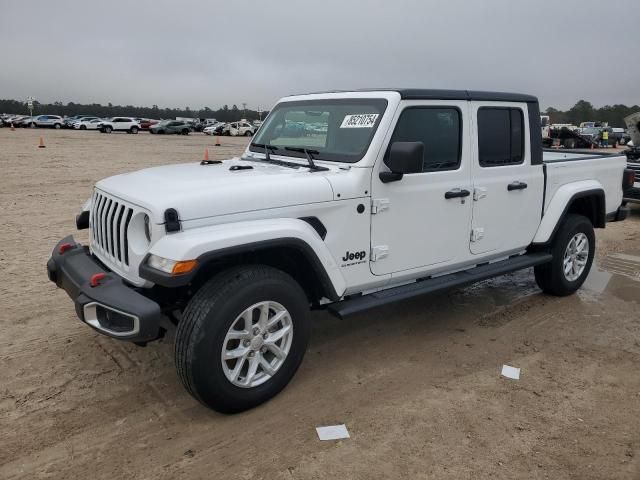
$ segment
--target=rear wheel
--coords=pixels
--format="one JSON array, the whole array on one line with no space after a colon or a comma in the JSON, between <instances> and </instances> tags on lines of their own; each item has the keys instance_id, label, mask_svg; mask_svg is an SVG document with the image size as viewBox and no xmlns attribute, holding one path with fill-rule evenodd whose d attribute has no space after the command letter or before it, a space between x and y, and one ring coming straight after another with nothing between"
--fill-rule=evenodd
<instances>
[{"instance_id":1,"label":"rear wheel","mask_svg":"<svg viewBox=\"0 0 640 480\"><path fill-rule=\"evenodd\" d=\"M224 413L235 413L254 407L272 398L286 386L302 362L309 336L308 313L308 302L304 291L288 274L271 267L256 265L233 268L218 275L205 284L190 301L177 328L175 346L175 356L177 371L186 389L203 404Z\"/></svg>"},{"instance_id":2,"label":"rear wheel","mask_svg":"<svg viewBox=\"0 0 640 480\"><path fill-rule=\"evenodd\" d=\"M187 128L184 129L180 132L184 135L188 135L189 133L189 129L185 129Z\"/></svg>"},{"instance_id":3,"label":"rear wheel","mask_svg":"<svg viewBox=\"0 0 640 480\"><path fill-rule=\"evenodd\" d=\"M62 127L63 126L59 123L56 123L54 126L55 129L61 129Z\"/></svg>"},{"instance_id":4,"label":"rear wheel","mask_svg":"<svg viewBox=\"0 0 640 480\"><path fill-rule=\"evenodd\" d=\"M250 137L248 136L252 136L252 132L249 130L248 129L245 133L245 136Z\"/></svg>"},{"instance_id":5,"label":"rear wheel","mask_svg":"<svg viewBox=\"0 0 640 480\"><path fill-rule=\"evenodd\" d=\"M549 250L553 257L549 263L535 267L534 271L537 284L544 292L558 296L564 296L572 294L581 287L589 273L593 261L595 250L595 236L592 224L589 219L581 215L568 214L556 234Z\"/></svg>"},{"instance_id":6,"label":"rear wheel","mask_svg":"<svg viewBox=\"0 0 640 480\"><path fill-rule=\"evenodd\" d=\"M87 129L86 125L80 125L79 129L81 130L85 130Z\"/></svg>"},{"instance_id":7,"label":"rear wheel","mask_svg":"<svg viewBox=\"0 0 640 480\"><path fill-rule=\"evenodd\" d=\"M134 126L132 128L131 126L130 133L134 134L137 134L139 130L138 131L138 127Z\"/></svg>"}]
</instances>

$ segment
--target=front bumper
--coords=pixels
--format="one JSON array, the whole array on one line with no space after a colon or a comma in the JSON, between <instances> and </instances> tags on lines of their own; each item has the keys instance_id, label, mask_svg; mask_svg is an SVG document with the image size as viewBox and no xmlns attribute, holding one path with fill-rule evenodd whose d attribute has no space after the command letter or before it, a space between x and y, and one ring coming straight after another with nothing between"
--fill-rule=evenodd
<instances>
[{"instance_id":1,"label":"front bumper","mask_svg":"<svg viewBox=\"0 0 640 480\"><path fill-rule=\"evenodd\" d=\"M83 321L99 332L114 338L137 342L147 342L160 337L162 332L161 327L165 320L159 304L124 283L121 277L107 270L92 256L87 248L75 242L71 235L59 241L46 265L49 279L66 292L74 302L77 315ZM91 279L96 273L105 275L95 286L91 286ZM59 251L64 244L71 244L63 253Z\"/></svg>"}]
</instances>

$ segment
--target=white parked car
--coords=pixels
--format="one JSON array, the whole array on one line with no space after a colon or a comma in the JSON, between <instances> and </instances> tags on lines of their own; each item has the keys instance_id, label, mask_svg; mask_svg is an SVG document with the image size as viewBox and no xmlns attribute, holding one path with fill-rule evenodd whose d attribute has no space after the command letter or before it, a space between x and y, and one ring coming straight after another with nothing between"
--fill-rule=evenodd
<instances>
[{"instance_id":1,"label":"white parked car","mask_svg":"<svg viewBox=\"0 0 640 480\"><path fill-rule=\"evenodd\" d=\"M241 158L155 167L99 180L76 222L79 229L89 229L87 248L68 236L57 243L47 264L49 279L69 294L81 320L102 334L143 344L162 337L167 330L175 330L175 361L180 379L197 401L223 412L240 412L266 401L285 388L303 360L311 331L309 310L322 308L340 317L531 267L537 284L546 293L562 297L578 291L589 273L596 252L594 229L625 218L629 209L623 205L623 189L633 185L633 172L626 169L626 156L554 151L543 152L538 100L530 95L469 91L400 89L299 95L284 98L276 105ZM310 136L300 136L306 125L321 122L329 127Z\"/></svg>"},{"instance_id":2,"label":"white parked car","mask_svg":"<svg viewBox=\"0 0 640 480\"><path fill-rule=\"evenodd\" d=\"M62 128L64 121L63 117L55 115L41 115L32 118L29 126L44 127L50 127L58 129Z\"/></svg>"},{"instance_id":3,"label":"white parked car","mask_svg":"<svg viewBox=\"0 0 640 480\"><path fill-rule=\"evenodd\" d=\"M140 129L140 123L136 119L129 117L114 117L107 120L103 120L97 124L97 128L103 133L110 133L114 131L119 132L117 131L129 133L137 134Z\"/></svg>"},{"instance_id":4,"label":"white parked car","mask_svg":"<svg viewBox=\"0 0 640 480\"><path fill-rule=\"evenodd\" d=\"M224 127L223 131L223 135L238 136L252 136L258 128L249 123L244 121L234 122L228 124Z\"/></svg>"},{"instance_id":5,"label":"white parked car","mask_svg":"<svg viewBox=\"0 0 640 480\"><path fill-rule=\"evenodd\" d=\"M94 130L99 129L99 125L104 124L104 120L97 118L93 118L91 119L84 119L80 121L74 122L71 124L72 128L80 130Z\"/></svg>"}]
</instances>

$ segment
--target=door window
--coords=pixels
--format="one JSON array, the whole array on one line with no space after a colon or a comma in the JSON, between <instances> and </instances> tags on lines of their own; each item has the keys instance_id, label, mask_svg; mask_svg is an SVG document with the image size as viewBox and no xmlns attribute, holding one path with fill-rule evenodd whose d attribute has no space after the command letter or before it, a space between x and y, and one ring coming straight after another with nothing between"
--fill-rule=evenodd
<instances>
[{"instance_id":1,"label":"door window","mask_svg":"<svg viewBox=\"0 0 640 480\"><path fill-rule=\"evenodd\" d=\"M421 142L425 145L422 172L428 172L446 170L454 170L460 167L462 122L459 109L454 107L408 107L402 113L396 126L386 153L388 158L391 144L395 142Z\"/></svg>"},{"instance_id":2,"label":"door window","mask_svg":"<svg viewBox=\"0 0 640 480\"><path fill-rule=\"evenodd\" d=\"M524 159L524 123L522 110L515 108L489 108L483 107L478 110L478 135L479 165L485 167L521 164Z\"/></svg>"}]
</instances>

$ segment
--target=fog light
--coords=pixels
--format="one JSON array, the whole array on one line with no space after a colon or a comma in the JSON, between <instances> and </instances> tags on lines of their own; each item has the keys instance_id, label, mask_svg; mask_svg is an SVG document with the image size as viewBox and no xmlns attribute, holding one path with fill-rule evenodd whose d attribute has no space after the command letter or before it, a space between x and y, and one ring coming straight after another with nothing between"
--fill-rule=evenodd
<instances>
[{"instance_id":1,"label":"fog light","mask_svg":"<svg viewBox=\"0 0 640 480\"><path fill-rule=\"evenodd\" d=\"M97 319L101 327L107 330L118 333L129 332L134 329L134 318L130 316L111 310L106 309L100 306L97 306L96 311Z\"/></svg>"}]
</instances>

